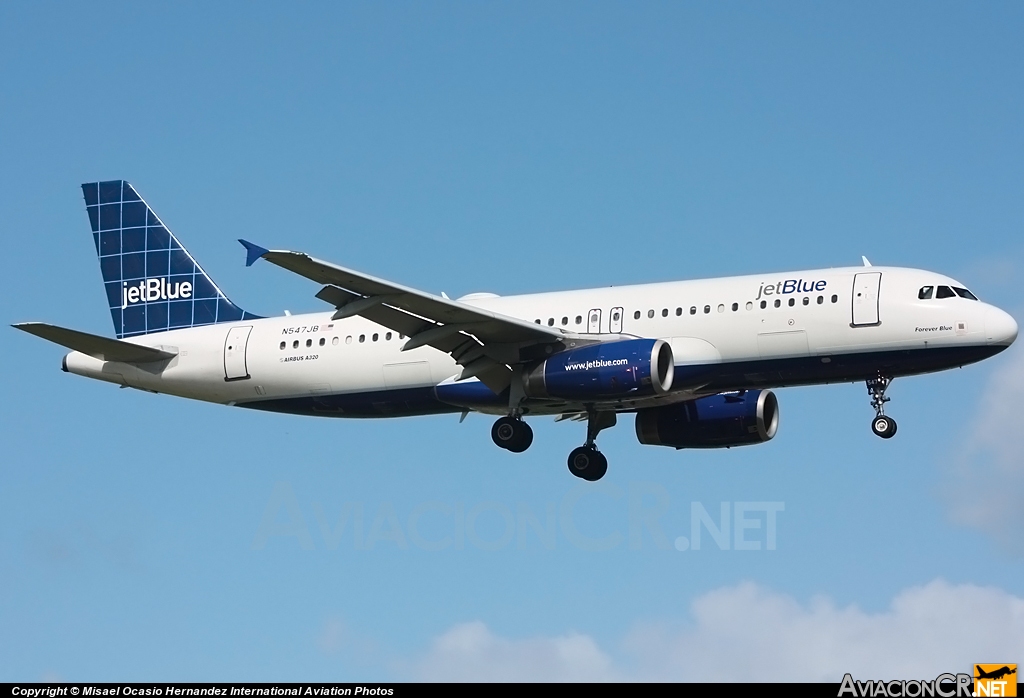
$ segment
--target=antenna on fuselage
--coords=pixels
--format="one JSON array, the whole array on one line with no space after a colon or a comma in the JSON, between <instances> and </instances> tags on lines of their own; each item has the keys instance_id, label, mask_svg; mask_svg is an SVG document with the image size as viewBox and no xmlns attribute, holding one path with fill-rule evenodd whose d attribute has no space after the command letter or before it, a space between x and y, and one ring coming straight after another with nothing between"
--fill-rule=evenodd
<instances>
[{"instance_id":1,"label":"antenna on fuselage","mask_svg":"<svg viewBox=\"0 0 1024 698\"><path fill-rule=\"evenodd\" d=\"M868 259L864 256L862 255L863 266L866 267L871 267L872 265Z\"/></svg>"}]
</instances>

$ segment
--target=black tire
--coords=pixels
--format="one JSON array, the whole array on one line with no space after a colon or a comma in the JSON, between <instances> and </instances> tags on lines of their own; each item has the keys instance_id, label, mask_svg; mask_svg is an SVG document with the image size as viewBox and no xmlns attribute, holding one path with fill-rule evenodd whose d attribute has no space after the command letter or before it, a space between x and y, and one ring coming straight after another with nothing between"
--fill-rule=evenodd
<instances>
[{"instance_id":1,"label":"black tire","mask_svg":"<svg viewBox=\"0 0 1024 698\"><path fill-rule=\"evenodd\" d=\"M607 458L593 447L583 446L575 449L570 453L567 462L569 470L574 476L590 481L597 481L607 473Z\"/></svg>"},{"instance_id":2,"label":"black tire","mask_svg":"<svg viewBox=\"0 0 1024 698\"><path fill-rule=\"evenodd\" d=\"M519 431L517 428L517 420L510 417L502 417L495 421L492 427L491 432L492 439L497 446L509 450L511 446L515 444Z\"/></svg>"},{"instance_id":3,"label":"black tire","mask_svg":"<svg viewBox=\"0 0 1024 698\"><path fill-rule=\"evenodd\" d=\"M888 439L895 435L897 428L895 420L888 416L880 415L873 420L871 426L873 433L881 438Z\"/></svg>"},{"instance_id":4,"label":"black tire","mask_svg":"<svg viewBox=\"0 0 1024 698\"><path fill-rule=\"evenodd\" d=\"M527 449L531 443L534 443L534 430L530 429L528 424L520 420L515 420L516 428L516 434L513 438L513 442L506 447L514 453L520 453Z\"/></svg>"},{"instance_id":5,"label":"black tire","mask_svg":"<svg viewBox=\"0 0 1024 698\"><path fill-rule=\"evenodd\" d=\"M495 421L491 431L492 439L496 445L514 453L520 453L526 451L533 442L533 432L531 427L523 421L510 417L503 417Z\"/></svg>"}]
</instances>

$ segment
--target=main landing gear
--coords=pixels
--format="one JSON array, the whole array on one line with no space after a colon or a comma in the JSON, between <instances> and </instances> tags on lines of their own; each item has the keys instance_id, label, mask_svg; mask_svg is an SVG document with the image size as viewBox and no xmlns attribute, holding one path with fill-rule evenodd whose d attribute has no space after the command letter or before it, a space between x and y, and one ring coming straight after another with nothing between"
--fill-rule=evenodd
<instances>
[{"instance_id":1,"label":"main landing gear","mask_svg":"<svg viewBox=\"0 0 1024 698\"><path fill-rule=\"evenodd\" d=\"M605 456L596 448L596 439L599 432L616 424L616 414L612 412L606 412L588 411L588 428L586 444L573 450L568 457L568 468L573 475L589 481L596 481L602 478L607 471L608 464Z\"/></svg>"},{"instance_id":2,"label":"main landing gear","mask_svg":"<svg viewBox=\"0 0 1024 698\"><path fill-rule=\"evenodd\" d=\"M888 439L895 435L897 428L896 420L884 414L884 404L890 400L885 393L891 382L891 378L879 374L877 377L866 381L867 389L871 398L871 406L875 409L876 415L872 422L872 432L881 438Z\"/></svg>"},{"instance_id":3,"label":"main landing gear","mask_svg":"<svg viewBox=\"0 0 1024 698\"><path fill-rule=\"evenodd\" d=\"M531 427L518 416L507 416L497 419L492 428L491 433L494 443L498 446L514 453L520 453L526 451L533 442L533 432Z\"/></svg>"}]
</instances>

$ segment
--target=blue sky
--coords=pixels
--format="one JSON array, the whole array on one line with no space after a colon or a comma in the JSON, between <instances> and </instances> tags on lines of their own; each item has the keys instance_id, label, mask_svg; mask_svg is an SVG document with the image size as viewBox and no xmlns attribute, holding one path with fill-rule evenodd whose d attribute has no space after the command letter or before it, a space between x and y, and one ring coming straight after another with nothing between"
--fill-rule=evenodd
<instances>
[{"instance_id":1,"label":"blue sky","mask_svg":"<svg viewBox=\"0 0 1024 698\"><path fill-rule=\"evenodd\" d=\"M41 320L112 335L79 183L128 178L235 302L256 314L321 310L315 285L264 263L247 269L237 238L294 249L432 292L520 292L856 264L863 253L876 263L922 267L952 275L1021 320L1024 208L1024 8L1013 3L860 5L633 3L235 4L0 4L0 228L9 253L0 260L4 322ZM808 652L828 646L814 677L965 670L972 661L1020 661L1024 652L1024 549L1020 543L1024 439L1013 417L1024 381L1024 355L1017 348L975 367L895 382L890 409L901 429L890 443L870 435L868 399L862 384L780 390L781 432L769 444L713 453L640 447L628 417L600 438L612 468L598 487L583 487L565 471L565 454L585 437L581 424L536 420L534 447L517 457L490 443L490 418L447 416L384 421L319 420L258 413L123 390L59 372L61 349L8 329L0 420L5 450L0 491L0 680L370 680L436 678L802 678ZM717 516L721 502L780 502L776 550L676 550L670 543L689 534L693 501ZM573 535L622 538L608 550L589 550ZM663 536L630 529L651 509ZM526 524L531 514L544 524L554 515L553 543ZM354 516L336 541L332 527L345 509Z\"/></svg>"}]
</instances>

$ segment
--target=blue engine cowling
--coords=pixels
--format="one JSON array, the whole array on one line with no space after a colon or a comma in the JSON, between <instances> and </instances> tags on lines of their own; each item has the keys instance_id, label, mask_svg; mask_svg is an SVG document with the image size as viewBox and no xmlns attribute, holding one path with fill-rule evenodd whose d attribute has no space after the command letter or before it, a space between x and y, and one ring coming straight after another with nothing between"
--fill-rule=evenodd
<instances>
[{"instance_id":1,"label":"blue engine cowling","mask_svg":"<svg viewBox=\"0 0 1024 698\"><path fill-rule=\"evenodd\" d=\"M670 446L676 448L717 448L765 442L773 438L778 428L779 412L777 399L771 391L752 391L725 393L663 407L638 410L636 417L636 435L641 444Z\"/></svg>"},{"instance_id":2,"label":"blue engine cowling","mask_svg":"<svg viewBox=\"0 0 1024 698\"><path fill-rule=\"evenodd\" d=\"M671 389L674 373L674 361L670 345L661 339L635 339L595 344L563 352L549 358L530 371L525 380L525 391L528 396L540 398L558 398L574 400L625 399L666 393Z\"/></svg>"}]
</instances>

